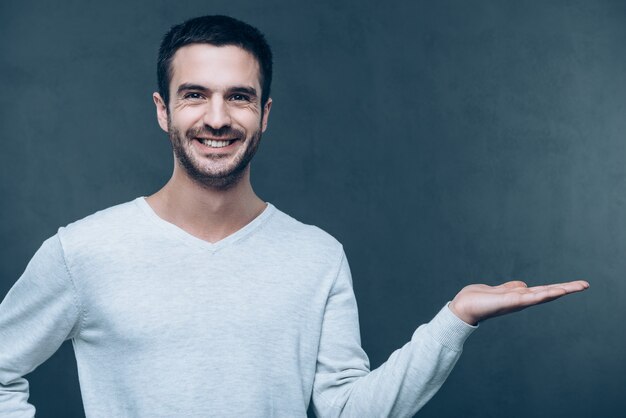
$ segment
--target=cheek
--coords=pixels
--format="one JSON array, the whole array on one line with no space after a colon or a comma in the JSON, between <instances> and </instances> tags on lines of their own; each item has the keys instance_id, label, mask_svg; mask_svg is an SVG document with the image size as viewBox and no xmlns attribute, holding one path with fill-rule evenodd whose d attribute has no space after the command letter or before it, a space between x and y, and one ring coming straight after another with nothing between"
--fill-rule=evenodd
<instances>
[{"instance_id":1,"label":"cheek","mask_svg":"<svg viewBox=\"0 0 626 418\"><path fill-rule=\"evenodd\" d=\"M191 127L197 124L202 118L202 113L199 109L188 108L187 109L176 111L175 110L171 116L171 123L176 127L184 132Z\"/></svg>"},{"instance_id":2,"label":"cheek","mask_svg":"<svg viewBox=\"0 0 626 418\"><path fill-rule=\"evenodd\" d=\"M260 114L256 114L252 112L247 112L236 119L248 132L253 132L259 129L262 125L262 119Z\"/></svg>"}]
</instances>

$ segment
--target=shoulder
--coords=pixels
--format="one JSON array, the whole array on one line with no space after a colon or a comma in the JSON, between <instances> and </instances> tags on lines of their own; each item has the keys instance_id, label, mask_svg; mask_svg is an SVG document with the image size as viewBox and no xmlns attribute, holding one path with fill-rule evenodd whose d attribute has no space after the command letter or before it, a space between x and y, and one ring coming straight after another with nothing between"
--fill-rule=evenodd
<instances>
[{"instance_id":1,"label":"shoulder","mask_svg":"<svg viewBox=\"0 0 626 418\"><path fill-rule=\"evenodd\" d=\"M330 234L317 226L304 223L285 213L275 208L271 221L271 236L276 240L280 240L282 246L288 247L292 251L300 249L310 252L332 253L343 252L343 248L340 242Z\"/></svg>"},{"instance_id":2,"label":"shoulder","mask_svg":"<svg viewBox=\"0 0 626 418\"><path fill-rule=\"evenodd\" d=\"M130 232L130 225L136 225L142 222L141 210L135 198L135 200L119 204L96 212L83 218L73 222L59 229L57 234L64 248L72 248L90 246L95 243L100 242L116 241L125 237L123 236Z\"/></svg>"}]
</instances>

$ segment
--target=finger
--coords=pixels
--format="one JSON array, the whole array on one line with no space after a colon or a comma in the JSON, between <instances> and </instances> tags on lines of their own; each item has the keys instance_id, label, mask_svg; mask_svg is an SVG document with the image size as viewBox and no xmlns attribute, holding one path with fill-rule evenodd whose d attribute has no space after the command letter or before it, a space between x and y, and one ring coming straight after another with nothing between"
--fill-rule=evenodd
<instances>
[{"instance_id":1,"label":"finger","mask_svg":"<svg viewBox=\"0 0 626 418\"><path fill-rule=\"evenodd\" d=\"M543 285L541 286L546 286L551 287L568 285L575 284L579 284L584 286L589 287L589 283L587 281L581 280L575 280L577 281L572 281L559 283L555 283Z\"/></svg>"},{"instance_id":2,"label":"finger","mask_svg":"<svg viewBox=\"0 0 626 418\"><path fill-rule=\"evenodd\" d=\"M590 286L588 282L583 280L575 280L577 281L572 281L563 283L547 285L550 286L558 286L563 287L576 286L580 286L585 288L589 288Z\"/></svg>"},{"instance_id":3,"label":"finger","mask_svg":"<svg viewBox=\"0 0 626 418\"><path fill-rule=\"evenodd\" d=\"M554 289L556 288L565 290L568 293L578 292L589 288L589 284L585 281L575 281L571 282L561 283L547 285L535 286L528 288L529 291L535 293L550 289Z\"/></svg>"},{"instance_id":4,"label":"finger","mask_svg":"<svg viewBox=\"0 0 626 418\"><path fill-rule=\"evenodd\" d=\"M554 300L567 294L566 292L557 288L547 289L538 292L519 294L515 301L515 310L523 309L531 306L536 305Z\"/></svg>"},{"instance_id":5,"label":"finger","mask_svg":"<svg viewBox=\"0 0 626 418\"><path fill-rule=\"evenodd\" d=\"M575 288L559 287L558 286L552 287L547 287L542 290L527 293L519 295L519 302L521 307L526 307L552 301L568 294L581 291L587 289L581 285L579 285Z\"/></svg>"}]
</instances>

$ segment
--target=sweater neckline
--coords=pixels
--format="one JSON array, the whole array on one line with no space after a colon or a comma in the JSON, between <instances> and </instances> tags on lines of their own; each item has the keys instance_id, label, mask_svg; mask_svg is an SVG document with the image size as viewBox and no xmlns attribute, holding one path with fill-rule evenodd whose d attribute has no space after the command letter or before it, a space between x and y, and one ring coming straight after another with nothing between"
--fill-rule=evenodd
<instances>
[{"instance_id":1,"label":"sweater neckline","mask_svg":"<svg viewBox=\"0 0 626 418\"><path fill-rule=\"evenodd\" d=\"M260 214L247 224L238 230L220 240L213 243L202 239L193 235L176 225L165 220L158 215L147 202L145 195L134 199L135 204L146 214L148 218L160 228L172 236L191 245L215 252L244 238L256 230L269 219L276 210L275 206L266 201L266 207Z\"/></svg>"}]
</instances>

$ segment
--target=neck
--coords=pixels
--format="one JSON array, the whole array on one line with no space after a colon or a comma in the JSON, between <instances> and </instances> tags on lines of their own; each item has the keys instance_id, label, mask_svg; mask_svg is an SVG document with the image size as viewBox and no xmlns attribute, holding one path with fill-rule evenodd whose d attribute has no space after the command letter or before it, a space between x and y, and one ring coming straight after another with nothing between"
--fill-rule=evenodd
<instances>
[{"instance_id":1,"label":"neck","mask_svg":"<svg viewBox=\"0 0 626 418\"><path fill-rule=\"evenodd\" d=\"M172 177L164 187L146 199L148 203L159 217L179 227L192 235L212 243L216 242L230 235L243 227L254 219L265 209L266 205L253 191L250 181L250 165L237 183L226 189L207 188L189 177L177 164Z\"/></svg>"}]
</instances>

